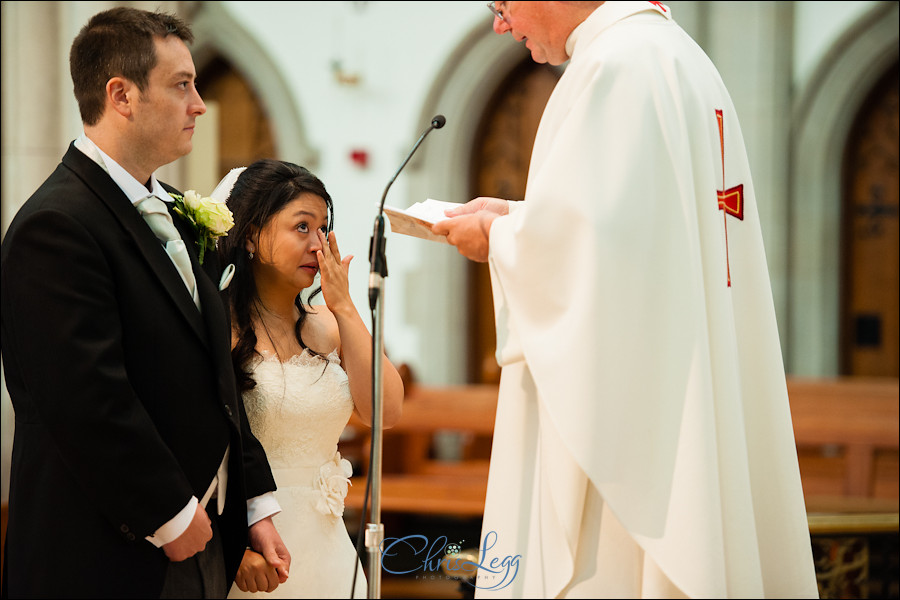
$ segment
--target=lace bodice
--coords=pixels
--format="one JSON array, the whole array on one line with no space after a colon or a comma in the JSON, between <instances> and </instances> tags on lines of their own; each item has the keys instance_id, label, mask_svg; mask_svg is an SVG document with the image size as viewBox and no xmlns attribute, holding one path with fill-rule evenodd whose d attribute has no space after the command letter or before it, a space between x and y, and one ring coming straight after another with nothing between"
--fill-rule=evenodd
<instances>
[{"instance_id":1,"label":"lace bodice","mask_svg":"<svg viewBox=\"0 0 900 600\"><path fill-rule=\"evenodd\" d=\"M270 466L274 469L304 467L317 467L334 457L338 440L351 415L353 407L347 376L341 367L337 351L331 351L326 360L305 350L302 354L293 356L283 364L275 355L264 354L252 368L253 376L257 383L256 387L244 393L243 398L252 431L265 448Z\"/></svg>"}]
</instances>

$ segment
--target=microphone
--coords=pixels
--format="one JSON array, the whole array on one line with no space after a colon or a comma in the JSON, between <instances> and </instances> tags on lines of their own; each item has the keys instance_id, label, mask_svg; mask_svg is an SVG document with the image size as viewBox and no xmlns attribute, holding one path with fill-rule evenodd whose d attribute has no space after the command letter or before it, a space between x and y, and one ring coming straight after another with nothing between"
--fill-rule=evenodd
<instances>
[{"instance_id":1,"label":"microphone","mask_svg":"<svg viewBox=\"0 0 900 600\"><path fill-rule=\"evenodd\" d=\"M431 121L430 126L421 135L397 171L387 184L380 202L379 210L375 223L373 234L370 240L370 261L371 269L370 273L369 294L370 308L374 310L378 299L380 284L383 278L387 276L387 267L385 257L384 219L383 210L388 191L394 182L428 134L433 130L442 128L446 123L446 118L442 115L436 115Z\"/></svg>"},{"instance_id":2,"label":"microphone","mask_svg":"<svg viewBox=\"0 0 900 600\"><path fill-rule=\"evenodd\" d=\"M431 121L429 128L421 135L408 155L397 171L386 186L381 201L379 209L379 215L383 214L383 208L388 191L394 181L409 161L427 135L434 129L441 129L446 123L446 118L442 115L436 115Z\"/></svg>"}]
</instances>

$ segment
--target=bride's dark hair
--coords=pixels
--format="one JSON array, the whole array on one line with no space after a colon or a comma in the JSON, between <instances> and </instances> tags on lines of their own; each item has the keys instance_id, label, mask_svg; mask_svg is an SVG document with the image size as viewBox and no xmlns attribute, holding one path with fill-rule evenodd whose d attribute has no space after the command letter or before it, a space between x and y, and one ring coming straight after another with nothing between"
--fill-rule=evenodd
<instances>
[{"instance_id":1,"label":"bride's dark hair","mask_svg":"<svg viewBox=\"0 0 900 600\"><path fill-rule=\"evenodd\" d=\"M245 243L254 230L260 232L271 218L302 193L311 193L324 199L328 209L327 232L333 228L333 202L321 181L307 169L292 163L269 159L262 159L250 165L238 177L226 202L234 217L234 226L227 235L219 239L219 253L224 265L233 264L235 268L233 280L223 293L231 314L233 330L237 332L237 342L232 351L232 358L238 389L241 393L256 386L249 369L249 362L256 357L257 338L250 313L256 309L258 294L250 260ZM307 347L301 336L301 329L307 315L300 293L294 300L300 315L295 327L295 335L302 348L317 354ZM307 303L322 291L320 286L309 295Z\"/></svg>"}]
</instances>

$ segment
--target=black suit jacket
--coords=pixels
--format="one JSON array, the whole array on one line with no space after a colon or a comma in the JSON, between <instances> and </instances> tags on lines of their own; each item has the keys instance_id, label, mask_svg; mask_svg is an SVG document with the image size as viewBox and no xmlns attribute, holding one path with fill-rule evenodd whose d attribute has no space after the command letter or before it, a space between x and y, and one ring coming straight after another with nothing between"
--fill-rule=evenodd
<instances>
[{"instance_id":1,"label":"black suit jacket","mask_svg":"<svg viewBox=\"0 0 900 600\"><path fill-rule=\"evenodd\" d=\"M230 585L247 541L246 499L276 488L261 446L251 433L236 388L231 362L228 317L212 277L218 276L215 253L209 253L202 268L198 265L193 233L174 217L192 256L202 308L198 311L171 260L133 205L104 170L72 145L55 171L21 208L2 242L2 352L5 376L15 413L4 586L10 596L77 597L159 597L168 561L163 552L144 539L181 510L192 495L201 498L215 475L228 444L231 448L225 513L219 518Z\"/></svg>"}]
</instances>

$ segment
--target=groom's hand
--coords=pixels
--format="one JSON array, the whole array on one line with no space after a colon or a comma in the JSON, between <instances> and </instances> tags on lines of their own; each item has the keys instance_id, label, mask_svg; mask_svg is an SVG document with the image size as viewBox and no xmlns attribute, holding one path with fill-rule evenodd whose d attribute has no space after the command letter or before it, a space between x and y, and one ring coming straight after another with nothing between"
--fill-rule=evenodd
<instances>
[{"instance_id":1,"label":"groom's hand","mask_svg":"<svg viewBox=\"0 0 900 600\"><path fill-rule=\"evenodd\" d=\"M187 559L204 549L212 536L211 522L203 506L198 504L193 518L189 526L179 537L162 546L166 555L172 562L179 562Z\"/></svg>"},{"instance_id":2,"label":"groom's hand","mask_svg":"<svg viewBox=\"0 0 900 600\"><path fill-rule=\"evenodd\" d=\"M266 517L250 526L249 534L250 544L253 549L262 554L268 564L276 570L280 583L284 583L288 579L291 560L290 554L277 531L270 517Z\"/></svg>"}]
</instances>

